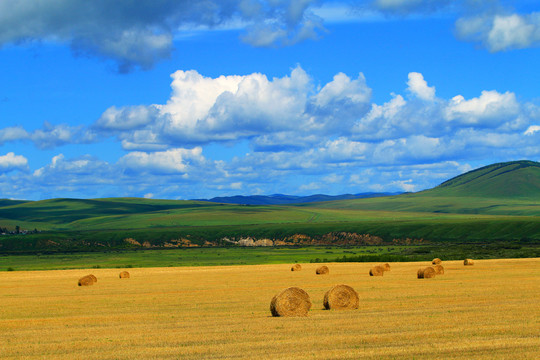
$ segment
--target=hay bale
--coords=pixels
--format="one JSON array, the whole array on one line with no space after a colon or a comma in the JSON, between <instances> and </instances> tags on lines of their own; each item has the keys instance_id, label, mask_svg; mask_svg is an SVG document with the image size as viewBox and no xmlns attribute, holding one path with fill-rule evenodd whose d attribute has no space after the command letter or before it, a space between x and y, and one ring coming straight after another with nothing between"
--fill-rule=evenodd
<instances>
[{"instance_id":1,"label":"hay bale","mask_svg":"<svg viewBox=\"0 0 540 360\"><path fill-rule=\"evenodd\" d=\"M357 309L359 306L359 297L357 292L351 287L347 285L336 285L325 293L323 303L325 309L330 310L342 310Z\"/></svg>"},{"instance_id":2,"label":"hay bale","mask_svg":"<svg viewBox=\"0 0 540 360\"><path fill-rule=\"evenodd\" d=\"M307 316L311 306L311 302L308 294L304 290L297 287L289 287L276 295L271 299L270 309L272 316L277 317Z\"/></svg>"},{"instance_id":3,"label":"hay bale","mask_svg":"<svg viewBox=\"0 0 540 360\"><path fill-rule=\"evenodd\" d=\"M441 264L442 262L443 261L439 258L436 258L432 260L432 264L435 265Z\"/></svg>"},{"instance_id":4,"label":"hay bale","mask_svg":"<svg viewBox=\"0 0 540 360\"><path fill-rule=\"evenodd\" d=\"M371 269L370 268L369 275L372 276L383 276L384 274L384 267L380 266L376 266Z\"/></svg>"},{"instance_id":5,"label":"hay bale","mask_svg":"<svg viewBox=\"0 0 540 360\"><path fill-rule=\"evenodd\" d=\"M95 284L97 281L97 277L92 274L88 274L90 275L86 275L92 278Z\"/></svg>"},{"instance_id":6,"label":"hay bale","mask_svg":"<svg viewBox=\"0 0 540 360\"><path fill-rule=\"evenodd\" d=\"M321 274L325 275L323 274L328 274L329 272L329 268L326 266L325 265L318 267L316 270L316 274L322 275Z\"/></svg>"},{"instance_id":7,"label":"hay bale","mask_svg":"<svg viewBox=\"0 0 540 360\"><path fill-rule=\"evenodd\" d=\"M438 264L432 267L435 269L436 275L443 275L444 273L444 267L442 265Z\"/></svg>"},{"instance_id":8,"label":"hay bale","mask_svg":"<svg viewBox=\"0 0 540 360\"><path fill-rule=\"evenodd\" d=\"M130 278L130 276L129 272L125 271L122 271L121 273L120 271L119 278L123 279L126 278Z\"/></svg>"},{"instance_id":9,"label":"hay bale","mask_svg":"<svg viewBox=\"0 0 540 360\"><path fill-rule=\"evenodd\" d=\"M390 265L387 263L386 263L379 266L383 267L384 271L390 271Z\"/></svg>"},{"instance_id":10,"label":"hay bale","mask_svg":"<svg viewBox=\"0 0 540 360\"><path fill-rule=\"evenodd\" d=\"M432 267L425 267L427 268L419 269L417 273L417 277L420 279L427 278L431 278L435 277L436 273L435 269Z\"/></svg>"},{"instance_id":11,"label":"hay bale","mask_svg":"<svg viewBox=\"0 0 540 360\"><path fill-rule=\"evenodd\" d=\"M426 267L424 270L423 274L424 278L431 278L435 277L436 273L436 270L432 267Z\"/></svg>"},{"instance_id":12,"label":"hay bale","mask_svg":"<svg viewBox=\"0 0 540 360\"><path fill-rule=\"evenodd\" d=\"M301 265L299 264L295 264L291 267L291 271L301 271L302 269Z\"/></svg>"},{"instance_id":13,"label":"hay bale","mask_svg":"<svg viewBox=\"0 0 540 360\"><path fill-rule=\"evenodd\" d=\"M87 275L79 279L78 284L78 286L89 286L94 284L95 282L94 280L95 276L91 275Z\"/></svg>"},{"instance_id":14,"label":"hay bale","mask_svg":"<svg viewBox=\"0 0 540 360\"><path fill-rule=\"evenodd\" d=\"M474 265L474 261L471 259L465 259L464 261L464 265L466 266L470 266Z\"/></svg>"}]
</instances>

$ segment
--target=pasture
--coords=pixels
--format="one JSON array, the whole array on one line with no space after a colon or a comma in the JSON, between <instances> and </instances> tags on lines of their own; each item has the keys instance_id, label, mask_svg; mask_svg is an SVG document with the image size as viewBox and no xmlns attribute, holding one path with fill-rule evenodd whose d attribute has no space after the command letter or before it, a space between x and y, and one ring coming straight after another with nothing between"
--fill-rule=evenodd
<instances>
[{"instance_id":1,"label":"pasture","mask_svg":"<svg viewBox=\"0 0 540 360\"><path fill-rule=\"evenodd\" d=\"M243 265L304 263L323 262L394 262L427 261L437 257L453 260L462 259L468 256L477 259L523 258L540 257L540 244L523 244L496 242L463 244L442 242L438 244L432 244L409 246L343 246L257 247L224 247L192 248L111 251L105 252L86 252L50 254L0 255L0 271L58 270L94 268L122 268L200 266Z\"/></svg>"},{"instance_id":2,"label":"pasture","mask_svg":"<svg viewBox=\"0 0 540 360\"><path fill-rule=\"evenodd\" d=\"M290 272L290 264L201 267L130 268L131 279L119 279L120 269L94 269L0 272L0 359L249 359L260 358L283 359L508 359L536 359L540 351L540 259L529 259L476 260L474 266L464 266L462 261L443 261L446 273L431 279L416 279L417 269L430 263L391 263L391 270L380 277L370 277L367 272L377 263L327 263L331 273L315 276L315 270L320 264L303 263L302 271ZM290 318L272 318L268 307L274 295L288 286L297 286L307 291L313 304L308 317ZM335 284L349 284L359 293L360 308L349 311L323 310L323 296ZM77 279L90 273L97 275L98 283L87 287L77 287Z\"/></svg>"},{"instance_id":3,"label":"pasture","mask_svg":"<svg viewBox=\"0 0 540 360\"><path fill-rule=\"evenodd\" d=\"M77 199L55 199L32 202L0 204L0 226L9 232L22 228L23 234L9 233L0 237L0 254L26 254L143 249L146 241L150 247L165 248L186 240L201 247L208 243L221 246L231 246L229 240L245 238L281 240L292 245L291 237L298 235L307 236L319 245L340 245L323 238L334 233L367 234L381 238L381 244L409 244L406 239L423 239L430 243L453 242L504 242L537 243L540 239L540 204L536 197L503 199L497 198L434 196L418 193L390 197L278 206L251 206L220 204L205 202L116 198L87 200ZM125 242L131 238L138 242Z\"/></svg>"}]
</instances>

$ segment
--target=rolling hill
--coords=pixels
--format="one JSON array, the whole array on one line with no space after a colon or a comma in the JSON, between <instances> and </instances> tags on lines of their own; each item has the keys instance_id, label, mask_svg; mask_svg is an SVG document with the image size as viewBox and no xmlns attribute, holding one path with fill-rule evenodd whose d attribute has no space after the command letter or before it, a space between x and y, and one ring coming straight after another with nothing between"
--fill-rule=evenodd
<instances>
[{"instance_id":1,"label":"rolling hill","mask_svg":"<svg viewBox=\"0 0 540 360\"><path fill-rule=\"evenodd\" d=\"M416 193L403 194L398 196L393 196L378 198L323 203L315 205L325 208L332 208L381 211L464 214L502 215L525 216L540 216L540 163L531 161L515 161L495 164L476 169L448 180L436 187Z\"/></svg>"},{"instance_id":2,"label":"rolling hill","mask_svg":"<svg viewBox=\"0 0 540 360\"><path fill-rule=\"evenodd\" d=\"M507 198L540 199L540 163L531 161L515 161L490 165L466 173L453 178L430 190L425 192L431 195L446 196L465 196L474 197Z\"/></svg>"},{"instance_id":3,"label":"rolling hill","mask_svg":"<svg viewBox=\"0 0 540 360\"><path fill-rule=\"evenodd\" d=\"M0 238L0 252L34 250L55 246L72 251L129 247L125 239L136 239L138 243L148 242L152 246L170 246L171 242L189 239L190 243L205 244L209 241L222 244L225 238L239 239L244 237L282 239L299 244L339 241L340 234L350 234L354 238L361 238L361 234L369 234L386 241L397 239L426 239L432 241L468 241L516 239L540 239L540 164L532 161L518 161L490 165L453 178L432 189L421 192L382 197L277 205L243 205L196 201L159 200L132 198L84 199L54 199L38 201L0 201L0 227L13 231L17 227L22 230L33 230L25 235L6 235ZM366 237L363 241L372 241Z\"/></svg>"}]
</instances>

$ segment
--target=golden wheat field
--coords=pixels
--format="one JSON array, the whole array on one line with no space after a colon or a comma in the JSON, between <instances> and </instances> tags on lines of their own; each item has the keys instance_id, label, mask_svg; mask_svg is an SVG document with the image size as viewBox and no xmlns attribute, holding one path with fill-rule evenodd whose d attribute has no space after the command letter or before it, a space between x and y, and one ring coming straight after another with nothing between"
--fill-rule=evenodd
<instances>
[{"instance_id":1,"label":"golden wheat field","mask_svg":"<svg viewBox=\"0 0 540 360\"><path fill-rule=\"evenodd\" d=\"M151 268L129 269L130 279L119 279L119 269L18 272L0 272L0 358L7 359L512 359L539 359L540 352L540 259L477 260L474 266L463 266L463 262L442 262L446 273L431 279L416 279L417 269L430 263L391 263L391 270L378 278L367 275L374 263L330 263L328 275L314 275L318 264L302 264L302 271L290 271L291 264L277 265L178 268ZM271 317L269 306L272 296L290 285L307 290L313 304L308 317L285 318ZM323 296L335 284L349 284L359 293L360 309L347 311L323 310ZM99 281L92 286L77 287L77 279L90 273L96 275Z\"/></svg>"}]
</instances>

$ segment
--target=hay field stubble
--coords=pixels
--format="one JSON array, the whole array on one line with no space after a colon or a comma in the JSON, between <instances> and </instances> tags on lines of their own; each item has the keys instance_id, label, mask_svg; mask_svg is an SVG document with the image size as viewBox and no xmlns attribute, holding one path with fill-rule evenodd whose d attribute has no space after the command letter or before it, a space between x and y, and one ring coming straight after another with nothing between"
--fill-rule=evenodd
<instances>
[{"instance_id":1,"label":"hay field stubble","mask_svg":"<svg viewBox=\"0 0 540 360\"><path fill-rule=\"evenodd\" d=\"M315 268L320 264L302 264L302 271L290 272L290 264L214 267L130 269L131 279L118 279L119 269L66 270L0 273L0 358L5 359L268 359L466 359L537 359L540 353L540 259L505 260L478 260L474 266L464 267L462 261L444 262L446 274L430 279L416 279L416 270L430 263L391 263L391 270L382 277L371 277L367 274L374 263L329 263L330 275L315 276ZM276 293L289 286L299 286L309 293L313 306L307 318L274 318L270 316L269 303ZM323 294L335 284L349 284L360 294L360 309L351 311L323 311ZM77 279L89 273L95 274L99 281L90 287L77 287Z\"/></svg>"}]
</instances>

